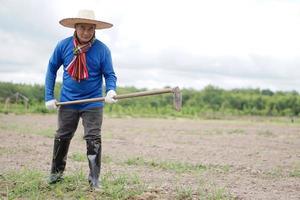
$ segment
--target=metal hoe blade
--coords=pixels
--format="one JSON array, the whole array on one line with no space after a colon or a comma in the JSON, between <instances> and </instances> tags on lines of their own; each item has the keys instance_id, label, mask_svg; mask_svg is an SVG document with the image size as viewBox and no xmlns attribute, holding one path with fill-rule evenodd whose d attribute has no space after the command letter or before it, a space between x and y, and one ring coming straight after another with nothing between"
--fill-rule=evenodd
<instances>
[{"instance_id":1,"label":"metal hoe blade","mask_svg":"<svg viewBox=\"0 0 300 200\"><path fill-rule=\"evenodd\" d=\"M173 104L176 111L180 111L182 106L182 95L180 91L179 87L175 87L174 89L173 87Z\"/></svg>"}]
</instances>

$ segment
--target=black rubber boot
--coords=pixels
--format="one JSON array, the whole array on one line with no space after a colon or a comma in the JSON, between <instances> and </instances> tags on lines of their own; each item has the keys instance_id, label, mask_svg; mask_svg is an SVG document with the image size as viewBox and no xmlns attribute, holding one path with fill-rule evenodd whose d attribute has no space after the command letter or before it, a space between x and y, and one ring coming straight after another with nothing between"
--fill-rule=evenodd
<instances>
[{"instance_id":1,"label":"black rubber boot","mask_svg":"<svg viewBox=\"0 0 300 200\"><path fill-rule=\"evenodd\" d=\"M53 184L61 180L62 180L62 176L66 165L67 155L70 143L70 140L68 140L54 139L53 156L51 169L51 173L49 179L49 184Z\"/></svg>"},{"instance_id":2,"label":"black rubber boot","mask_svg":"<svg viewBox=\"0 0 300 200\"><path fill-rule=\"evenodd\" d=\"M87 156L89 164L90 171L88 179L91 189L95 190L99 190L100 188L99 178L101 166L101 138L97 139L91 140L86 140L87 144Z\"/></svg>"}]
</instances>

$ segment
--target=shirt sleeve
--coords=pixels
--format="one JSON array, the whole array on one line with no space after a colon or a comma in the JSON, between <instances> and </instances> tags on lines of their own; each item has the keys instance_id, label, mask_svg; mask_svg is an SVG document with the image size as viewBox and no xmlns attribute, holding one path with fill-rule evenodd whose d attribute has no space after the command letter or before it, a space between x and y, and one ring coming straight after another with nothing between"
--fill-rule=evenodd
<instances>
[{"instance_id":1,"label":"shirt sleeve","mask_svg":"<svg viewBox=\"0 0 300 200\"><path fill-rule=\"evenodd\" d=\"M58 43L51 57L50 58L47 70L45 81L45 101L48 101L55 98L54 95L54 90L57 73L58 70L62 64L62 56L61 47L61 43Z\"/></svg>"},{"instance_id":2,"label":"shirt sleeve","mask_svg":"<svg viewBox=\"0 0 300 200\"><path fill-rule=\"evenodd\" d=\"M117 78L116 76L113 68L111 54L109 49L107 48L106 47L105 55L102 63L103 69L103 73L105 80L106 89L106 93L110 90L116 90L116 84Z\"/></svg>"}]
</instances>

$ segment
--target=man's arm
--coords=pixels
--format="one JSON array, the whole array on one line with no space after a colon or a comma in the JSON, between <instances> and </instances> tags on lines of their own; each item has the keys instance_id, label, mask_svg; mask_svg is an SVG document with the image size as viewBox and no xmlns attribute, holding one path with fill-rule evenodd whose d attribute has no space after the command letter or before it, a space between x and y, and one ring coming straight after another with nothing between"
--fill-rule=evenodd
<instances>
[{"instance_id":1,"label":"man's arm","mask_svg":"<svg viewBox=\"0 0 300 200\"><path fill-rule=\"evenodd\" d=\"M62 64L61 48L60 42L56 47L49 61L45 81L45 102L53 101L55 99L54 94L54 90L57 72L60 67Z\"/></svg>"},{"instance_id":2,"label":"man's arm","mask_svg":"<svg viewBox=\"0 0 300 200\"><path fill-rule=\"evenodd\" d=\"M113 68L111 54L109 49L107 48L105 53L105 57L103 63L103 73L105 80L106 89L106 93L110 90L116 91L116 84L117 78L116 76Z\"/></svg>"},{"instance_id":3,"label":"man's arm","mask_svg":"<svg viewBox=\"0 0 300 200\"><path fill-rule=\"evenodd\" d=\"M117 79L112 65L112 60L110 51L107 47L106 49L104 59L103 64L102 62L103 68L103 73L105 80L106 89L106 93L105 102L108 103L115 103L118 101L113 97L116 96L116 83Z\"/></svg>"}]
</instances>

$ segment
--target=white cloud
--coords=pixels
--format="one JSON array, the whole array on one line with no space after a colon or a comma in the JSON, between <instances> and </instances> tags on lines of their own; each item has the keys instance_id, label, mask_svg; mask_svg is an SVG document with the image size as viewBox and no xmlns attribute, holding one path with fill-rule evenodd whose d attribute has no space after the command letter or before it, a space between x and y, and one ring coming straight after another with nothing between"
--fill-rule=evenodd
<instances>
[{"instance_id":1,"label":"white cloud","mask_svg":"<svg viewBox=\"0 0 300 200\"><path fill-rule=\"evenodd\" d=\"M54 47L59 40L71 35L73 30L62 27L57 23L61 18L75 16L79 8L95 9L97 18L115 24L112 29L98 31L96 36L110 47L115 67L120 85L132 85L138 87L158 88L167 85L175 86L201 88L208 84L216 85L224 88L247 87L258 87L274 89L300 90L298 79L300 59L300 2L284 0L266 0L262 1L244 0L185 0L166 0L162 1L130 0L125 1L117 0L106 1L102 0L55 0L51 1L41 0L30 0L22 3L16 0L2 0L0 10L0 20L2 25L0 29L0 81L7 81L8 73L14 72L8 77L14 77L21 82L27 82L24 73L31 77L38 77L43 76L50 56ZM31 78L30 81L39 81L43 82L44 78Z\"/></svg>"}]
</instances>

